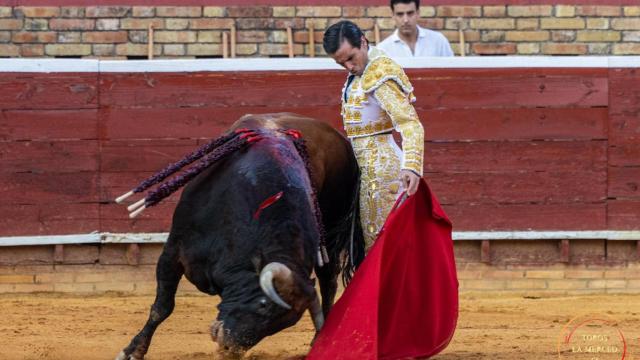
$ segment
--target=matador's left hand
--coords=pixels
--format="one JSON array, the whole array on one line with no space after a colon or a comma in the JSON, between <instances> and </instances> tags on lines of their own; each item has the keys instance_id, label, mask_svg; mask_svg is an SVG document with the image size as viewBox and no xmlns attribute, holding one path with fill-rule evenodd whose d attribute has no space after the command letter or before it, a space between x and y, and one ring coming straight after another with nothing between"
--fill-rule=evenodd
<instances>
[{"instance_id":1,"label":"matador's left hand","mask_svg":"<svg viewBox=\"0 0 640 360\"><path fill-rule=\"evenodd\" d=\"M420 179L420 176L413 172L409 170L404 169L400 171L400 175L404 188L407 192L407 195L410 196L414 194L417 191Z\"/></svg>"}]
</instances>

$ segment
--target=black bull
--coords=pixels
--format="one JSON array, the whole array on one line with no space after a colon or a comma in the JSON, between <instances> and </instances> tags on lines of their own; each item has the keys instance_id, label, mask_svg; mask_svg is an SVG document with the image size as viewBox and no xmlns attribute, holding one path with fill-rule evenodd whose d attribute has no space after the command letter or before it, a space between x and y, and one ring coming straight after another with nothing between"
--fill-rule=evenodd
<instances>
[{"instance_id":1,"label":"black bull","mask_svg":"<svg viewBox=\"0 0 640 360\"><path fill-rule=\"evenodd\" d=\"M337 289L337 279L346 259L356 257L356 262L362 258L362 235L355 205L359 179L357 163L348 140L327 124L293 114L244 115L231 129L246 128L269 134L261 140L208 168L186 186L174 213L171 231L157 265L157 294L145 326L119 355L117 359L142 359L148 350L154 331L172 312L178 283L183 275L202 292L222 296L217 319L211 326L211 335L222 350L240 351L250 348L266 337L295 324L308 308L312 314L315 326L319 327L333 304ZM317 264L317 251L320 232L313 209L312 186L316 188L330 262L321 267ZM290 137L279 131L285 129L298 129L306 141L312 178ZM257 214L260 205L281 191L281 198ZM322 300L321 312L312 277L314 269L319 283ZM346 255L353 237L358 250Z\"/></svg>"}]
</instances>

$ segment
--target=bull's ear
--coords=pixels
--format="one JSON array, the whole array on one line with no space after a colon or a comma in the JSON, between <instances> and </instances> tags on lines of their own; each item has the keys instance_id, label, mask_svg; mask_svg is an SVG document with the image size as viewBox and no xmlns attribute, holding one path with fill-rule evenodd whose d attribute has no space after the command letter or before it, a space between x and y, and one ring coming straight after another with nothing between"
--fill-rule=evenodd
<instances>
[{"instance_id":1,"label":"bull's ear","mask_svg":"<svg viewBox=\"0 0 640 360\"><path fill-rule=\"evenodd\" d=\"M251 258L251 261L255 269L255 270L258 274L261 272L262 266L262 261L260 256L256 255Z\"/></svg>"}]
</instances>

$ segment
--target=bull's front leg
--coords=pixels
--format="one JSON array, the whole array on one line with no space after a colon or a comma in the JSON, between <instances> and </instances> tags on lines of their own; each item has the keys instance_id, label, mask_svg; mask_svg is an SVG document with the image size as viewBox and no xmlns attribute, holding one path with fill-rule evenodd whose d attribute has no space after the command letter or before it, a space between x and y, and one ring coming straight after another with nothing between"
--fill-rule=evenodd
<instances>
[{"instance_id":1,"label":"bull's front leg","mask_svg":"<svg viewBox=\"0 0 640 360\"><path fill-rule=\"evenodd\" d=\"M156 271L157 283L157 293L154 303L151 308L149 317L143 329L134 337L130 343L116 358L116 360L141 360L147 352L153 335L156 329L165 319L169 317L173 310L175 305L175 296L179 282L184 272L182 265L178 263L176 254L178 253L169 251L165 245L165 249L159 259Z\"/></svg>"},{"instance_id":2,"label":"bull's front leg","mask_svg":"<svg viewBox=\"0 0 640 360\"><path fill-rule=\"evenodd\" d=\"M339 263L339 259L332 259L330 262L321 267L316 266L315 270L319 282L322 301L322 309L325 319L333 305L337 291L338 284L337 281L340 269Z\"/></svg>"}]
</instances>

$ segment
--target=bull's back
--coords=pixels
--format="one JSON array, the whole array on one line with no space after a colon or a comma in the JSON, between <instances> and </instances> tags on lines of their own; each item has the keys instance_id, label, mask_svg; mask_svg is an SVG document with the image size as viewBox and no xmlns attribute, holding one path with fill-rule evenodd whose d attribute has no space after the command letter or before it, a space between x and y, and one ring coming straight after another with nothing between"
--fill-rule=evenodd
<instances>
[{"instance_id":1,"label":"bull's back","mask_svg":"<svg viewBox=\"0 0 640 360\"><path fill-rule=\"evenodd\" d=\"M251 145L247 148L238 150L206 169L186 186L174 213L173 221L168 243L180 246L180 261L185 269L185 276L202 291L215 295L224 286L225 274L231 269L250 269L255 265L251 262L259 247L265 246L265 234L276 234L271 229L283 229L290 219L295 219L304 234L317 231L308 195L310 186L305 166L300 160L291 140L279 133L274 133ZM283 191L285 195L263 211L259 211L265 200L274 196ZM305 253L313 253L312 244L305 244Z\"/></svg>"},{"instance_id":2,"label":"bull's back","mask_svg":"<svg viewBox=\"0 0 640 360\"><path fill-rule=\"evenodd\" d=\"M354 169L356 162L349 140L326 122L296 114L287 112L285 113L251 114L245 115L232 125L232 129L244 128L255 129L295 129L301 132L306 144L313 170L313 182L321 192L323 185L334 178L343 178L351 174L345 174Z\"/></svg>"}]
</instances>

